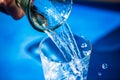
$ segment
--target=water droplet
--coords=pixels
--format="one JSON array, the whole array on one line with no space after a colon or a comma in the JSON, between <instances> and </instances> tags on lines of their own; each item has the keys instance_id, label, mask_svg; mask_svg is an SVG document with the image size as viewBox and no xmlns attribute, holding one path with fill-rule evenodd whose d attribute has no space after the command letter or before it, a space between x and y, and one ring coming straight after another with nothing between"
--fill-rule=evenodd
<instances>
[{"instance_id":1,"label":"water droplet","mask_svg":"<svg viewBox=\"0 0 120 80\"><path fill-rule=\"evenodd\" d=\"M102 73L100 72L98 72L98 76L102 76Z\"/></svg>"},{"instance_id":2,"label":"water droplet","mask_svg":"<svg viewBox=\"0 0 120 80\"><path fill-rule=\"evenodd\" d=\"M83 53L85 56L89 56L91 54L91 50L87 50L89 51L83 51Z\"/></svg>"},{"instance_id":3,"label":"water droplet","mask_svg":"<svg viewBox=\"0 0 120 80\"><path fill-rule=\"evenodd\" d=\"M82 43L81 46L81 48L86 48L87 47L87 43Z\"/></svg>"},{"instance_id":4,"label":"water droplet","mask_svg":"<svg viewBox=\"0 0 120 80\"><path fill-rule=\"evenodd\" d=\"M103 64L102 65L102 69L107 69L108 67L109 66L105 63Z\"/></svg>"}]
</instances>

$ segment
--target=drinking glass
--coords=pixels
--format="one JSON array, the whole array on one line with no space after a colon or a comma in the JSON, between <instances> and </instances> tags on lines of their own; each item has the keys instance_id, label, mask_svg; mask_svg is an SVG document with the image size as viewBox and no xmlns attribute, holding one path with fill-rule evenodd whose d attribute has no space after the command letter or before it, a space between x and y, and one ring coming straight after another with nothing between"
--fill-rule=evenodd
<instances>
[{"instance_id":1,"label":"drinking glass","mask_svg":"<svg viewBox=\"0 0 120 80\"><path fill-rule=\"evenodd\" d=\"M40 43L39 47L40 53L40 57L42 62L42 66L44 74L45 80L85 80L87 79L87 75L88 71L89 63L91 51L92 49L91 44L87 39L82 36L80 37L76 35L74 35L74 37L78 46L78 47L80 51L81 58L75 58L77 57L72 58L66 57L70 59L67 59L67 62L65 58L61 53L58 48L49 37L43 39ZM69 52L68 56L71 54Z\"/></svg>"}]
</instances>

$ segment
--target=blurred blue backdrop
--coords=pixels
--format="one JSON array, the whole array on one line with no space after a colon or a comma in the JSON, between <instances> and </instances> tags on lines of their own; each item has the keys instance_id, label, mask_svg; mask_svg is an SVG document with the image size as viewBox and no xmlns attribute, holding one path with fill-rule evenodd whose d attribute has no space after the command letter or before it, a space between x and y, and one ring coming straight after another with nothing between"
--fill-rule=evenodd
<instances>
[{"instance_id":1,"label":"blurred blue backdrop","mask_svg":"<svg viewBox=\"0 0 120 80\"><path fill-rule=\"evenodd\" d=\"M73 8L68 20L67 21L69 24L71 28L73 33L80 36L82 35L86 37L91 41L93 45L93 49L91 57L89 70L88 75L88 80L120 80L120 62L119 64L120 56L120 13L118 10L116 11L108 9L100 8L94 6L90 6L89 7L88 2L86 6L85 3L79 4L81 3L77 2L78 3L73 5ZM37 49L39 43L43 38L47 36L46 34L38 32L32 28L28 21L26 16L25 16L21 19L17 21L13 20L10 16L0 13L0 80L44 80L41 62L39 56ZM101 66L104 62L108 64L108 68L104 71ZM97 74L101 72L101 75Z\"/></svg>"}]
</instances>

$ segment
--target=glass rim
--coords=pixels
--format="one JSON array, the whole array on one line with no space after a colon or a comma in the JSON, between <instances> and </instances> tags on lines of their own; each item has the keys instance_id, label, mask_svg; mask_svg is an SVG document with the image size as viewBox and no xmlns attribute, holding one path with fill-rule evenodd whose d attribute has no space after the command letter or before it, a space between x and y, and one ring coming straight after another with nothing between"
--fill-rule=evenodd
<instances>
[{"instance_id":1,"label":"glass rim","mask_svg":"<svg viewBox=\"0 0 120 80\"><path fill-rule=\"evenodd\" d=\"M90 41L85 37L76 35L73 36L78 36L78 37L83 39L89 43L90 49L89 51L91 51L90 54L86 55L84 56L86 57L82 57L81 59L78 59L82 62L85 58L89 58L91 54L92 50L92 46ZM45 56L44 53L41 49L44 41L45 43L47 39L50 39L50 37L46 36L48 37L43 38L40 42L39 44L39 48L38 48L40 52L40 53L39 57L41 54L42 53L48 60L52 61L50 60L54 61L51 59L47 58L46 54ZM75 59L71 59L70 61L56 61L56 60L53 62L63 63L67 63L72 61L73 60ZM56 44L55 46L57 47ZM54 43L54 42L53 41L53 43ZM77 43L77 42L76 41L76 43ZM78 46L78 48L79 48L79 47ZM61 52L60 51L60 53L61 53ZM81 53L81 52L80 51L80 53ZM42 57L40 57L40 58L41 58Z\"/></svg>"},{"instance_id":2,"label":"glass rim","mask_svg":"<svg viewBox=\"0 0 120 80\"><path fill-rule=\"evenodd\" d=\"M34 29L40 32L44 32L46 30L54 30L61 26L61 25L65 23L68 18L68 17L70 14L72 9L73 1L74 0L70 0L70 8L69 6L68 10L64 15L64 16L68 16L61 21L61 22L54 26L51 27L53 28L45 29L41 29L34 24L31 16L30 7L31 3L30 5L31 1L32 0L28 0L28 5L26 9L28 13L27 12L28 19L30 22L30 23Z\"/></svg>"}]
</instances>

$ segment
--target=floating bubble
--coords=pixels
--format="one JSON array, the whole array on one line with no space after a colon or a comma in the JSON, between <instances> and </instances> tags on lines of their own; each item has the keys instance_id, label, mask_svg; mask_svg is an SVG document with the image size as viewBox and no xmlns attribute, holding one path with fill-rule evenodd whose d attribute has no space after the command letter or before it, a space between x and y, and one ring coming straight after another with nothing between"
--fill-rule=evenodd
<instances>
[{"instance_id":1,"label":"floating bubble","mask_svg":"<svg viewBox=\"0 0 120 80\"><path fill-rule=\"evenodd\" d=\"M105 63L103 64L102 65L102 69L107 69L108 67L109 66Z\"/></svg>"}]
</instances>

